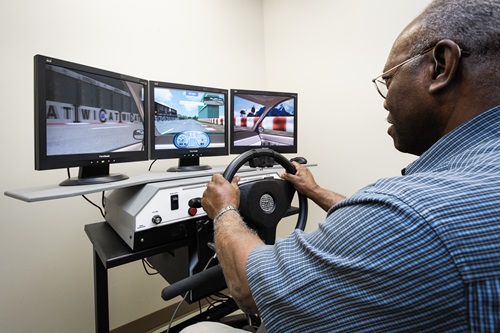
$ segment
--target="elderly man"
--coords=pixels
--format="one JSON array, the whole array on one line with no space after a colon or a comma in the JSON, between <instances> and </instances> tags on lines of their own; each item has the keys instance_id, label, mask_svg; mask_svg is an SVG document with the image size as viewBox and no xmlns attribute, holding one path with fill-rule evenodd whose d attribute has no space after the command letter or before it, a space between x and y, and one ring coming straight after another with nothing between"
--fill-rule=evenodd
<instances>
[{"instance_id":1,"label":"elderly man","mask_svg":"<svg viewBox=\"0 0 500 333\"><path fill-rule=\"evenodd\" d=\"M500 2L496 0L434 0L396 39L386 63L384 73L373 80L388 112L389 132L398 151L414 154L420 157L405 169L402 176L382 179L362 189L348 199L320 187L306 167L296 164L297 173L284 175L298 190L328 212L326 220L313 232L294 231L289 237L267 246L245 225L236 209L228 209L221 215L216 214L228 206L239 207L237 179L231 184L219 175L213 176L202 199L202 205L211 218L218 215L215 224L215 246L230 292L244 311L260 314L268 332L500 332ZM213 324L214 332L239 331L219 324L201 323L187 328L184 332L209 332Z\"/></svg>"}]
</instances>

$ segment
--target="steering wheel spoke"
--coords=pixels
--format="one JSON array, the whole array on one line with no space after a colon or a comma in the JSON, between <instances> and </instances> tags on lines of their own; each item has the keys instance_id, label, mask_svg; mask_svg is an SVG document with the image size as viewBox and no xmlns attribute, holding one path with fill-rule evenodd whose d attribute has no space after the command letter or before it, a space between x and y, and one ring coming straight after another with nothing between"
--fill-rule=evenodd
<instances>
[{"instance_id":1,"label":"steering wheel spoke","mask_svg":"<svg viewBox=\"0 0 500 333\"><path fill-rule=\"evenodd\" d=\"M239 186L240 190L240 202L245 203L240 206L240 213L245 221L250 227L259 231L262 230L259 234L262 238L267 240L266 243L273 244L275 239L270 236L275 236L275 231L278 224L290 207L295 191L294 187L289 183L281 179L268 178L268 179L256 180L244 183Z\"/></svg>"}]
</instances>

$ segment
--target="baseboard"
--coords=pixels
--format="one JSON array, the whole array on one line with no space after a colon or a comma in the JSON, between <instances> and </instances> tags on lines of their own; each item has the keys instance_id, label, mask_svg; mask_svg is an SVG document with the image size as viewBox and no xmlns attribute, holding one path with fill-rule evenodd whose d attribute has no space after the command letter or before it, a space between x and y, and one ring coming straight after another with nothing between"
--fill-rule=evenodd
<instances>
[{"instance_id":1,"label":"baseboard","mask_svg":"<svg viewBox=\"0 0 500 333\"><path fill-rule=\"evenodd\" d=\"M111 330L110 333L137 333L142 332L147 333L158 329L167 325L170 321L174 312L178 305L178 303L174 303L164 308L138 319L124 325ZM200 304L196 302L192 304L188 304L187 302L183 302L176 314L175 320L177 320L199 312ZM203 308L209 304L205 300L201 300L201 307Z\"/></svg>"}]
</instances>

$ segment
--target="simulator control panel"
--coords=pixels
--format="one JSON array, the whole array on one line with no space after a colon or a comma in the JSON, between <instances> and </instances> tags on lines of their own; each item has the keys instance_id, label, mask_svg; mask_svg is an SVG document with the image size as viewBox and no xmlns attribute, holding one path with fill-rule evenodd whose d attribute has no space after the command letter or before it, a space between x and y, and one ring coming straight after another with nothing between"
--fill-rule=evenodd
<instances>
[{"instance_id":1,"label":"simulator control panel","mask_svg":"<svg viewBox=\"0 0 500 333\"><path fill-rule=\"evenodd\" d=\"M194 207L193 199L201 198L211 175L186 179L157 182L113 190L105 197L106 220L134 252L168 243L179 242L179 248L147 258L148 260L161 275L171 284L218 264L213 247L213 224L203 209ZM191 290L187 298L187 302L193 302L225 288L225 283L223 279L210 285ZM269 169L246 172L239 174L241 183L267 178L280 178L276 170Z\"/></svg>"},{"instance_id":2,"label":"simulator control panel","mask_svg":"<svg viewBox=\"0 0 500 333\"><path fill-rule=\"evenodd\" d=\"M188 230L188 225L209 219L203 209L190 206L190 200L197 198L201 198L208 182L212 178L208 176L185 179L159 182L113 190L105 198L106 211L105 216L107 221L132 250L139 250L159 245L185 237ZM245 174L238 174L241 178L240 183L271 177L279 178L279 174L274 169L245 172Z\"/></svg>"}]
</instances>

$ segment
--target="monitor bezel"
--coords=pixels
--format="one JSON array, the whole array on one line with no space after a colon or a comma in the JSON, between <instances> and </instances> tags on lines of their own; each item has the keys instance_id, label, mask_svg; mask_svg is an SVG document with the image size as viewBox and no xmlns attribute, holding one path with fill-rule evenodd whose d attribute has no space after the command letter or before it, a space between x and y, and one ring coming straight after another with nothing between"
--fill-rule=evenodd
<instances>
[{"instance_id":1,"label":"monitor bezel","mask_svg":"<svg viewBox=\"0 0 500 333\"><path fill-rule=\"evenodd\" d=\"M229 154L229 128L228 124L229 114L229 91L226 89L213 87L193 85L161 81L150 81L149 86L149 108L150 128L149 132L150 138L149 150L150 150L149 158L152 160L175 159L179 159L179 166L189 166L194 164L195 169L201 157L226 156ZM224 118L223 122L224 130L224 147L210 147L191 149L184 149L180 148L172 149L156 149L155 143L156 133L156 128L154 118L155 88L185 90L191 90L200 92L222 94L224 95Z\"/></svg>"},{"instance_id":2,"label":"monitor bezel","mask_svg":"<svg viewBox=\"0 0 500 333\"><path fill-rule=\"evenodd\" d=\"M229 115L230 117L229 121L230 121L229 129L230 133L230 154L241 154L249 150L259 148L268 148L280 153L286 154L287 153L298 153L298 126L297 128L298 120L298 93L292 92L258 90L239 89L230 89L230 99L231 103ZM281 96L294 99L294 111L293 122L294 126L293 137L293 145L273 145L265 146L235 145L235 104L234 100L237 95L253 95L276 96Z\"/></svg>"},{"instance_id":3,"label":"monitor bezel","mask_svg":"<svg viewBox=\"0 0 500 333\"><path fill-rule=\"evenodd\" d=\"M34 139L35 143L35 170L47 170L76 167L99 167L102 169L107 167L111 164L129 162L144 161L148 161L148 132L149 128L148 111L148 101L147 97L148 87L148 81L143 79L94 67L38 54L34 58L34 116L35 135ZM142 119L144 132L143 149L123 152L106 152L63 154L65 155L47 155L47 120L46 109L47 93L46 89L47 85L47 77L46 64L47 64L94 75L98 75L122 81L126 81L142 85L143 89L142 103L143 111Z\"/></svg>"}]
</instances>

